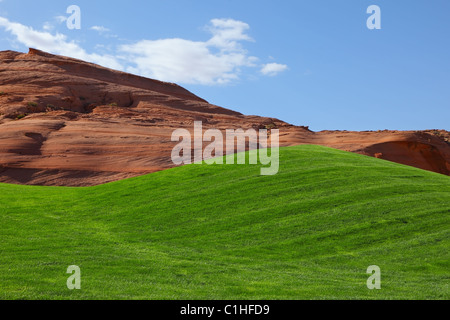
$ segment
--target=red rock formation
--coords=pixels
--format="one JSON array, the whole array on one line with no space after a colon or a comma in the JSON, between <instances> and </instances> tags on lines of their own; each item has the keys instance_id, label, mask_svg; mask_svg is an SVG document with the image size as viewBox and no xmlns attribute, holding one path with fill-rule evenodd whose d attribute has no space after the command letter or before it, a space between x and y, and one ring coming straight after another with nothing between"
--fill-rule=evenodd
<instances>
[{"instance_id":1,"label":"red rock formation","mask_svg":"<svg viewBox=\"0 0 450 320\"><path fill-rule=\"evenodd\" d=\"M119 72L74 59L54 55L31 49L28 54L9 51L0 52L0 182L39 185L82 186L99 184L153 172L174 166L170 158L172 148L176 144L169 140L174 129L183 128L192 131L194 121L202 121L205 129L212 128L280 128L280 142L282 146L301 144L318 144L377 157L445 174L450 174L450 134L446 131L406 132L389 131L377 132L358 132L336 131L312 132L305 127L297 127L276 119L253 116L248 116L210 104L180 86Z\"/></svg>"}]
</instances>

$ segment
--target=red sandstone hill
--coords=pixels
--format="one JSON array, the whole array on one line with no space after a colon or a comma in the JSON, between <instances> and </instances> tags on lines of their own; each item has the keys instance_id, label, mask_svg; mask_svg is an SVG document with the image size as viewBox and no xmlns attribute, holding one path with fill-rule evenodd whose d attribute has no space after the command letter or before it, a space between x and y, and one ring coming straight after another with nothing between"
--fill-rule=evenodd
<instances>
[{"instance_id":1,"label":"red sandstone hill","mask_svg":"<svg viewBox=\"0 0 450 320\"><path fill-rule=\"evenodd\" d=\"M172 149L175 144L170 138L174 129L185 128L192 131L194 121L203 121L204 129L251 128L278 128L280 132L280 142L282 146L301 144L319 144L389 160L448 175L450 174L450 135L448 131L436 130L417 132L394 131L362 132L332 131L312 132L305 127L297 127L276 119L245 115L213 105L175 84L153 80L112 70L71 58L54 55L31 49L28 54L9 51L0 52L0 182L36 185L81 186L94 185L153 172L174 166L170 158Z\"/></svg>"}]
</instances>

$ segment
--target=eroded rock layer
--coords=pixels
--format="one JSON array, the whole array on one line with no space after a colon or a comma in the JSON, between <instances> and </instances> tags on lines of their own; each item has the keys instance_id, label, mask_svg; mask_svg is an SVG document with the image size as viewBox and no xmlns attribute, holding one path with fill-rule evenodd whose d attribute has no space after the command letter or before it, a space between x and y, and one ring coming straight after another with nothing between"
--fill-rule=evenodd
<instances>
[{"instance_id":1,"label":"eroded rock layer","mask_svg":"<svg viewBox=\"0 0 450 320\"><path fill-rule=\"evenodd\" d=\"M173 167L170 153L176 142L171 142L172 131L179 128L185 128L192 132L195 121L202 121L204 129L263 129L279 128L281 147L301 144L317 144L376 157L448 175L450 174L450 135L448 131L438 130L415 132L394 131L362 132L332 131L312 132L306 127L297 127L277 119L243 115L237 112L213 105L175 84L157 81L112 70L78 60L30 49L28 55L12 51L0 51L0 182L35 185L78 186L95 185L149 173Z\"/></svg>"}]
</instances>

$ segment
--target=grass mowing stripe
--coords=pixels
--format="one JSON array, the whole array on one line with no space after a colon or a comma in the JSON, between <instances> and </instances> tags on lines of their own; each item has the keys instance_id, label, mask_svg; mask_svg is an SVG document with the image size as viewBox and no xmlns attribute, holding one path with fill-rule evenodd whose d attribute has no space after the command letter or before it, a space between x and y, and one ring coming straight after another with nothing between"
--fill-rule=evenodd
<instances>
[{"instance_id":1,"label":"grass mowing stripe","mask_svg":"<svg viewBox=\"0 0 450 320\"><path fill-rule=\"evenodd\" d=\"M91 188L64 188L19 186L0 184L0 298L5 299L391 299L448 299L450 184L449 177L381 160L318 146L307 145L280 149L280 174L267 177L259 176L260 165L191 165ZM382 268L382 291L369 291L366 286L366 267L376 263ZM74 263L82 268L82 290L71 291L66 288L66 267Z\"/></svg>"}]
</instances>

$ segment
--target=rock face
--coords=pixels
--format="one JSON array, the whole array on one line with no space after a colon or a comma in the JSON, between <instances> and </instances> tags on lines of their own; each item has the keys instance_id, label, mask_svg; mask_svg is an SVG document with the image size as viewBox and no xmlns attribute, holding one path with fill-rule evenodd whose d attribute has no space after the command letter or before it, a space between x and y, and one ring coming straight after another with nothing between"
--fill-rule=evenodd
<instances>
[{"instance_id":1,"label":"rock face","mask_svg":"<svg viewBox=\"0 0 450 320\"><path fill-rule=\"evenodd\" d=\"M171 142L172 131L179 128L185 128L192 132L195 121L202 121L204 129L275 128L280 129L280 145L287 146L302 144L319 144L389 160L448 175L450 174L450 134L446 131L402 132L395 131L367 132L328 131L312 132L305 127L297 127L276 119L245 115L213 105L175 84L157 81L112 70L78 60L30 49L28 54L9 51L0 52L0 182L35 185L80 186L95 185L166 169L174 166L171 160L171 150L177 142Z\"/></svg>"}]
</instances>

